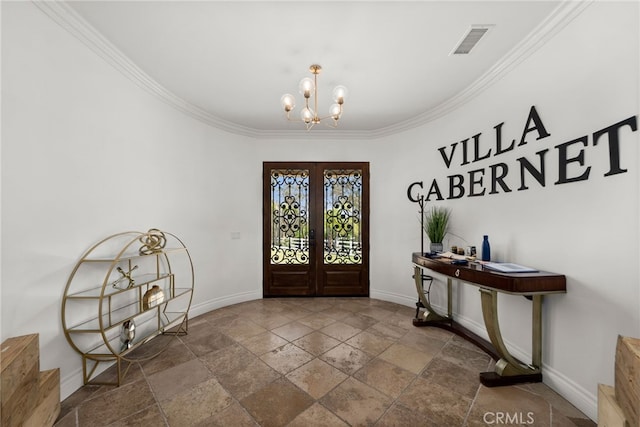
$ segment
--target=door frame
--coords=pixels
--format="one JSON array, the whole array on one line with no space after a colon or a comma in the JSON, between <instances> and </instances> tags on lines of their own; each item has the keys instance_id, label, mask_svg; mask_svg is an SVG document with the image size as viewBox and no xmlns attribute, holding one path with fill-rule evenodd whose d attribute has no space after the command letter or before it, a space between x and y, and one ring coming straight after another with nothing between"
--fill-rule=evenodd
<instances>
[{"instance_id":1,"label":"door frame","mask_svg":"<svg viewBox=\"0 0 640 427\"><path fill-rule=\"evenodd\" d=\"M369 166L369 162L263 162L263 297L300 296L369 296ZM303 265L289 265L271 264L271 170L275 169L290 170L309 170L309 228L316 231L315 245L310 243L309 253L310 263ZM360 264L324 264L324 173L325 169L334 170L360 170L362 184L359 228L362 240L362 260Z\"/></svg>"}]
</instances>

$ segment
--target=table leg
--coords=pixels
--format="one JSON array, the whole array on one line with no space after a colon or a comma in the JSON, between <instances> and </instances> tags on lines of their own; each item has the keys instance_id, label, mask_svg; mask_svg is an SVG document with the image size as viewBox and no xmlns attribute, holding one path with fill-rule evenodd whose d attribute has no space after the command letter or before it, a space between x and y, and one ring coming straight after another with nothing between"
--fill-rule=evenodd
<instances>
[{"instance_id":1,"label":"table leg","mask_svg":"<svg viewBox=\"0 0 640 427\"><path fill-rule=\"evenodd\" d=\"M420 267L414 266L414 280L419 300L427 311L424 317L421 321L447 321L451 319L451 299L452 289L451 280L448 278L448 312L446 316L440 314L431 306L429 301L426 297L422 277L422 271Z\"/></svg>"},{"instance_id":2,"label":"table leg","mask_svg":"<svg viewBox=\"0 0 640 427\"><path fill-rule=\"evenodd\" d=\"M533 309L532 342L533 346L532 365L525 364L510 354L503 341L499 327L497 305L497 291L481 288L482 311L486 329L490 339L500 358L496 363L495 372L483 372L480 376L481 382L487 386L494 386L512 384L524 382L542 382L541 365L541 315L542 295L533 296Z\"/></svg>"}]
</instances>

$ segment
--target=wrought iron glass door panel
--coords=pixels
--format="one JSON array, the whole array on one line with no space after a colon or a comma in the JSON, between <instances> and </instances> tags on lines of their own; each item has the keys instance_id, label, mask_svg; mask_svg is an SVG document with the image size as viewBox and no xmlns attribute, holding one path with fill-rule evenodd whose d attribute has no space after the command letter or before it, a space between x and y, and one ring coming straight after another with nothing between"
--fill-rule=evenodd
<instances>
[{"instance_id":1,"label":"wrought iron glass door panel","mask_svg":"<svg viewBox=\"0 0 640 427\"><path fill-rule=\"evenodd\" d=\"M264 296L318 296L341 295L367 296L369 292L368 263L368 214L369 210L368 163L312 163L308 162L286 163L265 162L263 177L264 184L263 209L263 277Z\"/></svg>"},{"instance_id":2,"label":"wrought iron glass door panel","mask_svg":"<svg viewBox=\"0 0 640 427\"><path fill-rule=\"evenodd\" d=\"M309 198L309 171L304 169L273 169L271 173L271 204L270 208L272 229L271 234L271 264L309 264L309 220L308 216Z\"/></svg>"}]
</instances>

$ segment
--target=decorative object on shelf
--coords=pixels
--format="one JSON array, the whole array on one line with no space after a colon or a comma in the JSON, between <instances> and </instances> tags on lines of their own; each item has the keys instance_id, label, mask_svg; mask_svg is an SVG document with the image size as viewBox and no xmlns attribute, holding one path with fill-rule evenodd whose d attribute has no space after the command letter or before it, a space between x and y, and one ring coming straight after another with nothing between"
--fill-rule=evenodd
<instances>
[{"instance_id":1,"label":"decorative object on shelf","mask_svg":"<svg viewBox=\"0 0 640 427\"><path fill-rule=\"evenodd\" d=\"M139 239L143 246L140 247L139 252L142 255L147 255L160 252L163 250L166 244L166 238L163 232L157 229L150 229L146 234Z\"/></svg>"},{"instance_id":2,"label":"decorative object on shelf","mask_svg":"<svg viewBox=\"0 0 640 427\"><path fill-rule=\"evenodd\" d=\"M450 210L446 208L433 206L428 212L423 212L423 228L431 242L430 247L430 252L443 252L443 240L448 231L448 227L450 216Z\"/></svg>"},{"instance_id":3,"label":"decorative object on shelf","mask_svg":"<svg viewBox=\"0 0 640 427\"><path fill-rule=\"evenodd\" d=\"M175 336L188 334L188 314L193 295L194 279L193 264L188 249L176 235L151 228L148 232L129 231L112 235L95 244L83 254L75 266L67 282L62 301L61 315L64 334L70 346L82 356L82 368L84 384L101 385L120 385L131 363L144 361L156 356L167 348ZM116 379L100 379L98 366L102 364L114 364L116 369ZM123 276L114 283L113 276L118 273ZM130 273L136 269L135 281ZM153 339L153 345L145 345Z\"/></svg>"},{"instance_id":4,"label":"decorative object on shelf","mask_svg":"<svg viewBox=\"0 0 640 427\"><path fill-rule=\"evenodd\" d=\"M300 93L305 97L305 106L301 111L301 119L299 120L290 118L290 113L295 106L295 97L289 93L282 96L281 101L282 106L286 114L287 120L292 121L301 121L305 123L307 131L309 130L316 124L330 117L333 121L332 127L337 127L338 121L341 117L343 110L343 106L347 91L345 87L340 85L335 87L333 91L333 99L335 103L331 105L328 116L322 117L318 117L318 94L317 77L322 68L320 65L314 64L309 67L310 72L314 75L313 79L306 77L301 80L299 86ZM313 108L310 108L309 102L312 95L314 103Z\"/></svg>"},{"instance_id":5,"label":"decorative object on shelf","mask_svg":"<svg viewBox=\"0 0 640 427\"><path fill-rule=\"evenodd\" d=\"M130 288L135 285L135 281L136 280L131 277L132 272L138 268L138 265L136 265L127 272L124 272L124 271L119 265L116 270L123 276L121 277L113 282L112 281L112 285L115 289L120 287L118 286L122 281L127 280L129 285L125 288L121 289L126 289Z\"/></svg>"},{"instance_id":6,"label":"decorative object on shelf","mask_svg":"<svg viewBox=\"0 0 640 427\"><path fill-rule=\"evenodd\" d=\"M135 330L136 326L134 321L131 319L123 322L121 329L120 339L122 344L121 351L124 351L131 348L133 344L133 341L135 337Z\"/></svg>"},{"instance_id":7,"label":"decorative object on shelf","mask_svg":"<svg viewBox=\"0 0 640 427\"><path fill-rule=\"evenodd\" d=\"M491 258L490 253L490 244L488 239L488 235L484 235L483 237L482 250L482 261L490 261Z\"/></svg>"},{"instance_id":8,"label":"decorative object on shelf","mask_svg":"<svg viewBox=\"0 0 640 427\"><path fill-rule=\"evenodd\" d=\"M143 297L143 310L147 310L156 306L164 302L164 293L158 285L153 285L151 289L146 292Z\"/></svg>"}]
</instances>

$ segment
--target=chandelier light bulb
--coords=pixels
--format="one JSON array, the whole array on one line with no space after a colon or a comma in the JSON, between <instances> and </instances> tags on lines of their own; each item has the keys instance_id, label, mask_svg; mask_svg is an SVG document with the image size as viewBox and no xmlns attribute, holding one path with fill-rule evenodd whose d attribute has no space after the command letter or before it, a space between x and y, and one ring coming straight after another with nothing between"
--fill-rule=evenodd
<instances>
[{"instance_id":1,"label":"chandelier light bulb","mask_svg":"<svg viewBox=\"0 0 640 427\"><path fill-rule=\"evenodd\" d=\"M339 104L343 104L344 103L344 99L347 95L347 90L345 86L339 85L334 88L333 93L333 100Z\"/></svg>"},{"instance_id":2,"label":"chandelier light bulb","mask_svg":"<svg viewBox=\"0 0 640 427\"><path fill-rule=\"evenodd\" d=\"M312 122L314 115L313 111L310 108L306 107L301 110L301 117L302 121L308 124Z\"/></svg>"},{"instance_id":3,"label":"chandelier light bulb","mask_svg":"<svg viewBox=\"0 0 640 427\"><path fill-rule=\"evenodd\" d=\"M342 109L340 104L332 104L330 108L330 113L331 117L335 120L337 120L339 119L342 112Z\"/></svg>"},{"instance_id":4,"label":"chandelier light bulb","mask_svg":"<svg viewBox=\"0 0 640 427\"><path fill-rule=\"evenodd\" d=\"M281 101L282 107L284 108L285 112L290 112L295 106L295 98L290 94L286 94L282 96Z\"/></svg>"},{"instance_id":5,"label":"chandelier light bulb","mask_svg":"<svg viewBox=\"0 0 640 427\"><path fill-rule=\"evenodd\" d=\"M305 98L309 98L311 95L311 93L314 89L314 82L312 78L306 77L301 80L299 86L300 93L304 95Z\"/></svg>"}]
</instances>

